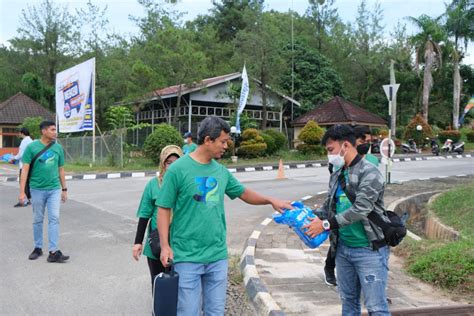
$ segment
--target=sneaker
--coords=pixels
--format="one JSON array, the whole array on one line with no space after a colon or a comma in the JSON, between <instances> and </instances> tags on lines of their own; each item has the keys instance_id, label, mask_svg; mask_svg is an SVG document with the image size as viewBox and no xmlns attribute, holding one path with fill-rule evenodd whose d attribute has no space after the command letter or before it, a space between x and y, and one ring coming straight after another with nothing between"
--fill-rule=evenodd
<instances>
[{"instance_id":1,"label":"sneaker","mask_svg":"<svg viewBox=\"0 0 474 316\"><path fill-rule=\"evenodd\" d=\"M25 207L31 203L27 202L23 204L19 202L12 207L16 207L15 208L21 207Z\"/></svg>"},{"instance_id":2,"label":"sneaker","mask_svg":"<svg viewBox=\"0 0 474 316\"><path fill-rule=\"evenodd\" d=\"M334 271L334 269L327 269L325 266L324 270L325 276L325 282L327 285L336 286L337 286L336 277Z\"/></svg>"},{"instance_id":3,"label":"sneaker","mask_svg":"<svg viewBox=\"0 0 474 316\"><path fill-rule=\"evenodd\" d=\"M39 257L43 255L42 249L40 248L35 248L31 254L29 256L29 260L35 260Z\"/></svg>"},{"instance_id":4,"label":"sneaker","mask_svg":"<svg viewBox=\"0 0 474 316\"><path fill-rule=\"evenodd\" d=\"M53 263L53 262L62 263L68 260L69 258L69 256L64 256L60 250L57 250L57 251L53 253L51 251L49 254L47 261Z\"/></svg>"}]
</instances>

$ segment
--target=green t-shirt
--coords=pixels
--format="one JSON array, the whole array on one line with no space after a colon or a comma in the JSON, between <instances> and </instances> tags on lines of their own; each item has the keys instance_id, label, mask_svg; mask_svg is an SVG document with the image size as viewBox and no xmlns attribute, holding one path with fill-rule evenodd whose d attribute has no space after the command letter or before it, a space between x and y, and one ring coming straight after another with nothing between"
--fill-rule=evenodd
<instances>
[{"instance_id":1,"label":"green t-shirt","mask_svg":"<svg viewBox=\"0 0 474 316\"><path fill-rule=\"evenodd\" d=\"M379 166L379 161L377 157L369 153L368 153L365 155L365 159L373 164L377 167Z\"/></svg>"},{"instance_id":2,"label":"green t-shirt","mask_svg":"<svg viewBox=\"0 0 474 316\"><path fill-rule=\"evenodd\" d=\"M214 160L207 164L200 164L188 155L179 159L169 167L164 177L163 184L157 203L160 207L173 209L173 216L170 229L170 242L174 255L174 262L210 263L227 258L226 231L226 224L224 206L224 193L232 199L242 196L245 188L225 167Z\"/></svg>"},{"instance_id":3,"label":"green t-shirt","mask_svg":"<svg viewBox=\"0 0 474 316\"><path fill-rule=\"evenodd\" d=\"M39 157L35 160L33 167L32 173L30 179L30 188L44 190L60 189L61 187L59 175L59 167L64 166L64 152L62 147L59 143L55 143ZM32 159L45 147L38 139L29 144L26 148L22 158L23 164L30 164Z\"/></svg>"},{"instance_id":4,"label":"green t-shirt","mask_svg":"<svg viewBox=\"0 0 474 316\"><path fill-rule=\"evenodd\" d=\"M184 147L182 147L184 155L189 154L193 152L197 149L197 145L194 143L190 143L192 144L186 144L182 146Z\"/></svg>"},{"instance_id":5,"label":"green t-shirt","mask_svg":"<svg viewBox=\"0 0 474 316\"><path fill-rule=\"evenodd\" d=\"M136 216L140 218L150 218L148 232L147 237L151 231L157 228L157 210L158 208L156 203L160 192L160 188L159 183L157 177L153 177L147 184L142 195L139 207L137 211ZM145 243L143 254L148 257L157 260L157 258L153 255L150 247L147 241Z\"/></svg>"},{"instance_id":6,"label":"green t-shirt","mask_svg":"<svg viewBox=\"0 0 474 316\"><path fill-rule=\"evenodd\" d=\"M364 227L361 221L359 221L343 227L338 229L339 234L339 238L349 247L368 247L370 244L366 235ZM342 213L348 209L352 206L352 204L339 184L336 193L336 213ZM346 183L349 183L348 177L347 170L344 170L344 175L346 178Z\"/></svg>"}]
</instances>

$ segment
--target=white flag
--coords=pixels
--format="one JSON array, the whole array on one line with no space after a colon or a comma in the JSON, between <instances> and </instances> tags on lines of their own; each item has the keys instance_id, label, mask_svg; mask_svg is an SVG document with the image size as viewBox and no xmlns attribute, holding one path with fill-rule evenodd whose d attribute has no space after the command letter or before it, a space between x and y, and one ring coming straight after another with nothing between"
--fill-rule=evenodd
<instances>
[{"instance_id":1,"label":"white flag","mask_svg":"<svg viewBox=\"0 0 474 316\"><path fill-rule=\"evenodd\" d=\"M246 105L247 100L249 93L249 83L246 69L245 64L242 73L242 83L241 92L237 114L236 123L237 132L240 133L240 116L244 109Z\"/></svg>"}]
</instances>

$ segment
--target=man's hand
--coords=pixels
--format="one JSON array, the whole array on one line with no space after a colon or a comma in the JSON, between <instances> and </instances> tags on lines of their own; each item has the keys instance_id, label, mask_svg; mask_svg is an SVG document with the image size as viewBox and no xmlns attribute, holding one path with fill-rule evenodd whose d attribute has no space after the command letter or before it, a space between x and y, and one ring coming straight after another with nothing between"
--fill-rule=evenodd
<instances>
[{"instance_id":1,"label":"man's hand","mask_svg":"<svg viewBox=\"0 0 474 316\"><path fill-rule=\"evenodd\" d=\"M316 237L318 235L322 232L324 231L324 229L322 225L322 221L317 217L315 217L310 224L303 226L302 229L303 229L307 228L308 230L304 233L307 235L312 238Z\"/></svg>"},{"instance_id":2,"label":"man's hand","mask_svg":"<svg viewBox=\"0 0 474 316\"><path fill-rule=\"evenodd\" d=\"M67 195L67 191L62 191L61 196L61 200L63 203L67 201L68 196Z\"/></svg>"},{"instance_id":3,"label":"man's hand","mask_svg":"<svg viewBox=\"0 0 474 316\"><path fill-rule=\"evenodd\" d=\"M20 204L23 205L25 204L25 201L27 201L27 198L25 193L21 193L19 197L19 199L18 199Z\"/></svg>"},{"instance_id":4,"label":"man's hand","mask_svg":"<svg viewBox=\"0 0 474 316\"><path fill-rule=\"evenodd\" d=\"M170 246L161 246L160 260L162 264L164 267L168 267L170 264L169 262L173 260L173 252Z\"/></svg>"},{"instance_id":5,"label":"man's hand","mask_svg":"<svg viewBox=\"0 0 474 316\"><path fill-rule=\"evenodd\" d=\"M273 209L280 213L284 213L286 208L287 209L290 210L294 209L292 205L291 206L291 201L287 200L282 200L274 198L271 198L270 200L271 206L272 204Z\"/></svg>"},{"instance_id":6,"label":"man's hand","mask_svg":"<svg viewBox=\"0 0 474 316\"><path fill-rule=\"evenodd\" d=\"M132 249L132 254L133 258L137 261L139 261L140 256L141 256L143 248L142 244L135 244Z\"/></svg>"}]
</instances>

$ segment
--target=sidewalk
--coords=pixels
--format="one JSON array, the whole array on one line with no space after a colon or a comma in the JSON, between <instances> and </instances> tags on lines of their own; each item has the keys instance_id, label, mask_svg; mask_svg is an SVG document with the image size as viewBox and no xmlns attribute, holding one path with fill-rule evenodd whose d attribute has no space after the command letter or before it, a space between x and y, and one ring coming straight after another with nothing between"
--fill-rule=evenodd
<instances>
[{"instance_id":1,"label":"sidewalk","mask_svg":"<svg viewBox=\"0 0 474 316\"><path fill-rule=\"evenodd\" d=\"M258 276L269 295L271 309L271 315L341 315L341 306L336 287L326 285L324 281L324 263L329 245L328 240L320 247L316 249L307 248L299 239L296 234L285 225L279 225L269 220L260 225L260 233L255 242L255 256L254 260ZM447 297L447 295L427 284L405 274L402 270L403 261L399 258L392 254L389 261L388 295L392 301L390 308L392 310L425 306L438 306L460 304ZM387 205L400 198L425 191L444 190L456 184L472 181L472 177L452 179L452 178L439 180L435 183L427 181L414 181L401 185L390 185L386 191L385 204ZM311 205L322 202L324 196L317 196L307 200L304 204ZM261 314L267 314L268 310Z\"/></svg>"}]
</instances>

